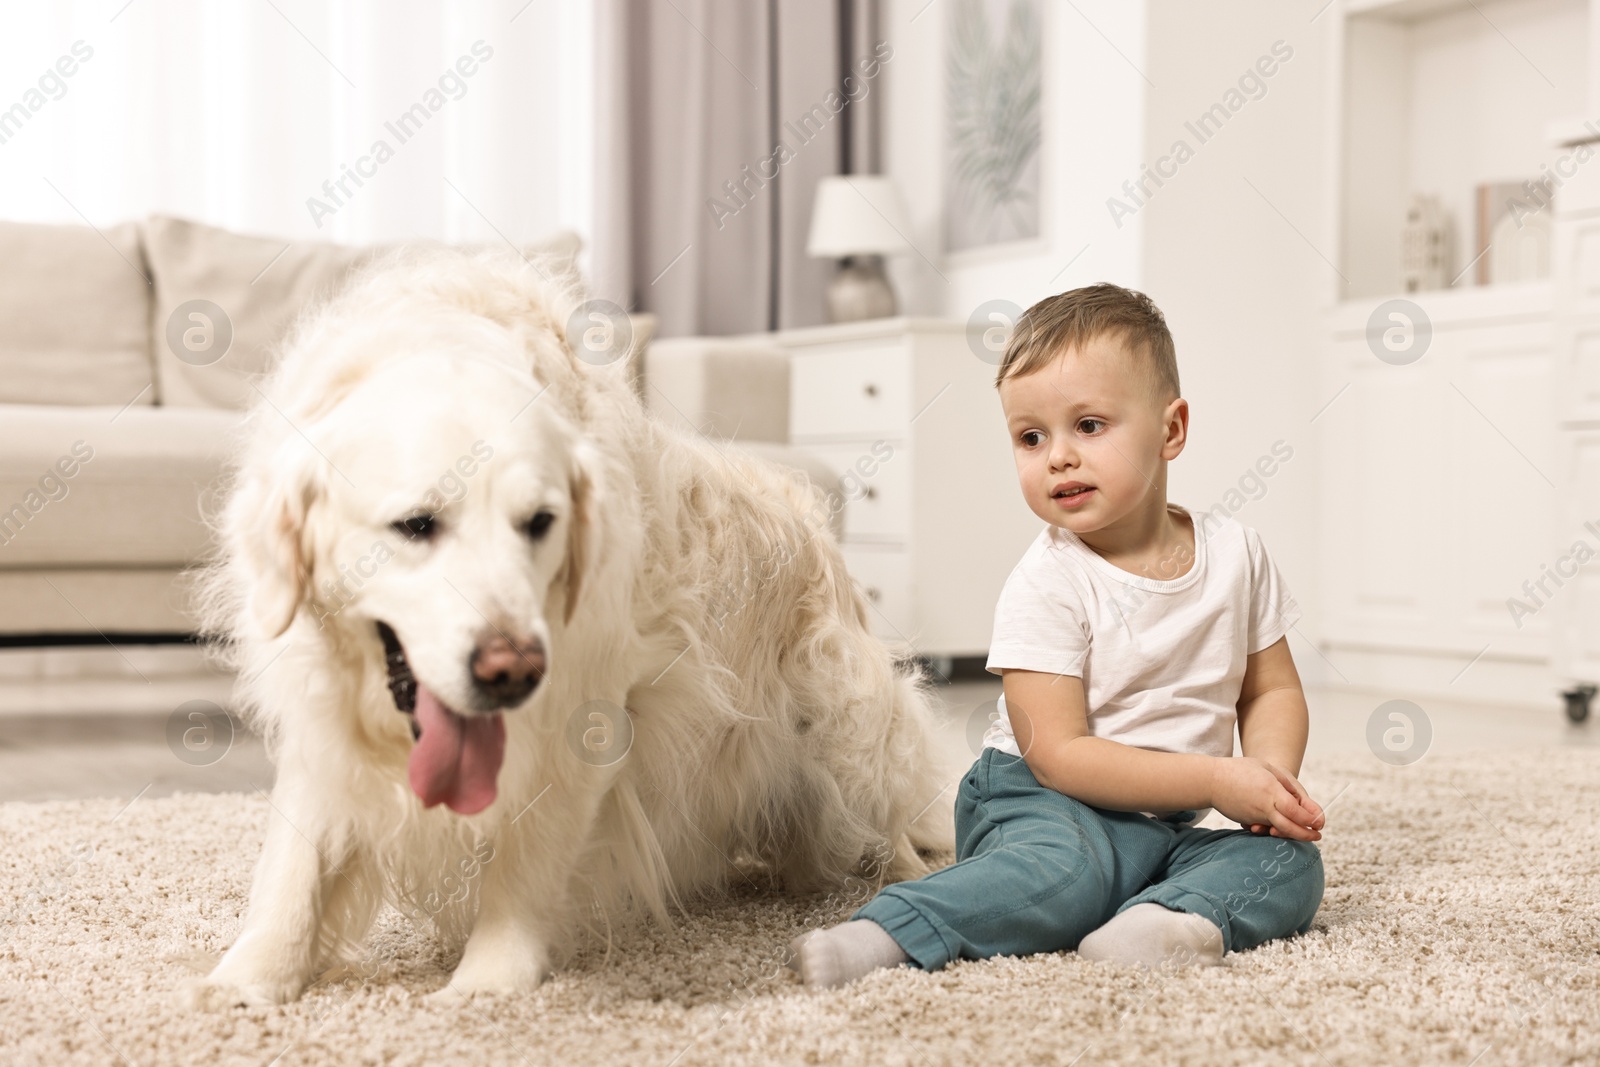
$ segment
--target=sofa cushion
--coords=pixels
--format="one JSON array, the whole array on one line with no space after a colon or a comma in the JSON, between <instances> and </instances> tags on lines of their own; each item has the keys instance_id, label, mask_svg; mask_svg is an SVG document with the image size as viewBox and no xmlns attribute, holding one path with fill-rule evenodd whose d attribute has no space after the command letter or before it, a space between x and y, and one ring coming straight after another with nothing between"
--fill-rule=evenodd
<instances>
[{"instance_id":1,"label":"sofa cushion","mask_svg":"<svg viewBox=\"0 0 1600 1067\"><path fill-rule=\"evenodd\" d=\"M655 415L672 424L717 438L787 443L789 439L790 374L791 358L787 351L775 345L719 338L685 337L652 341L644 356L643 383L646 407Z\"/></svg>"},{"instance_id":2,"label":"sofa cushion","mask_svg":"<svg viewBox=\"0 0 1600 1067\"><path fill-rule=\"evenodd\" d=\"M30 403L64 405L155 404L154 371L148 343L151 290L136 222L96 230L91 227L0 222L0 403Z\"/></svg>"},{"instance_id":3,"label":"sofa cushion","mask_svg":"<svg viewBox=\"0 0 1600 1067\"><path fill-rule=\"evenodd\" d=\"M74 634L161 633L196 633L200 628L197 592L190 573L166 567L142 568L114 567L92 568L52 568L0 569L0 601L8 609L0 615L0 635ZM81 680L66 688L57 680L41 682L38 697L26 702L29 707L40 708L62 699L90 699L100 710L129 698L150 697L152 687L107 681L113 693L102 693L97 686L86 698ZM186 698L174 700L169 708Z\"/></svg>"},{"instance_id":4,"label":"sofa cushion","mask_svg":"<svg viewBox=\"0 0 1600 1067\"><path fill-rule=\"evenodd\" d=\"M318 298L331 294L349 271L377 251L319 242L295 242L244 235L181 219L153 215L145 224L146 252L155 281L154 311L148 339L156 358L160 404L169 407L248 408L255 395L249 379L267 370L273 345L285 335L300 310ZM220 314L195 301L206 301L220 309Z\"/></svg>"},{"instance_id":5,"label":"sofa cushion","mask_svg":"<svg viewBox=\"0 0 1600 1067\"><path fill-rule=\"evenodd\" d=\"M183 567L201 558L211 539L201 516L220 510L221 475L244 422L243 414L224 410L25 405L0 405L0 571L45 567Z\"/></svg>"},{"instance_id":6,"label":"sofa cushion","mask_svg":"<svg viewBox=\"0 0 1600 1067\"><path fill-rule=\"evenodd\" d=\"M346 246L331 243L250 236L191 221L154 215L145 224L146 253L154 278L155 301L149 336L158 374L159 404L171 407L215 407L244 410L257 398L251 380L270 370L280 344L301 312L338 291L352 269L392 246ZM575 233L563 232L523 252L557 253L571 262L581 242Z\"/></svg>"}]
</instances>

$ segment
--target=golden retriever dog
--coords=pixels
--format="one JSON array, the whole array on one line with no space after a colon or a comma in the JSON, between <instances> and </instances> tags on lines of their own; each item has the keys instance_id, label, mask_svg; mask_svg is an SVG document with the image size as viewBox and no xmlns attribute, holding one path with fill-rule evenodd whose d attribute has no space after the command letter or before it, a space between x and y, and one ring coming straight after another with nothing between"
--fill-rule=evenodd
<instances>
[{"instance_id":1,"label":"golden retriever dog","mask_svg":"<svg viewBox=\"0 0 1600 1067\"><path fill-rule=\"evenodd\" d=\"M237 676L236 703L265 739L277 769L268 827L241 930L209 975L189 981L182 995L196 1008L292 1001L326 968L358 958L379 908L393 904L460 953L447 989L459 994L530 991L569 956L584 931L610 930L627 915L670 922L672 910L753 870L787 892L822 892L858 877L871 886L926 873L916 849L952 848L947 775L930 744L930 692L907 650L876 639L826 520L831 503L800 474L651 417L630 385L626 359L580 359L582 286L513 255L413 250L391 253L298 323L248 417L216 516L217 547L198 581L204 626Z\"/></svg>"}]
</instances>

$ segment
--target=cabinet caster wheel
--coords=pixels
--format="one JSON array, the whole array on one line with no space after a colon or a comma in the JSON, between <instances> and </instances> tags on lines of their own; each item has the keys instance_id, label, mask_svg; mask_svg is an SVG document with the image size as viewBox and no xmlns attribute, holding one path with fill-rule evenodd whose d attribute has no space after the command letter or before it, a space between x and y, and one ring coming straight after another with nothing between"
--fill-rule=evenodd
<instances>
[{"instance_id":1,"label":"cabinet caster wheel","mask_svg":"<svg viewBox=\"0 0 1600 1067\"><path fill-rule=\"evenodd\" d=\"M1593 684L1580 684L1576 688L1563 692L1567 717L1574 723L1584 722L1589 716L1591 703L1597 692L1597 686Z\"/></svg>"}]
</instances>

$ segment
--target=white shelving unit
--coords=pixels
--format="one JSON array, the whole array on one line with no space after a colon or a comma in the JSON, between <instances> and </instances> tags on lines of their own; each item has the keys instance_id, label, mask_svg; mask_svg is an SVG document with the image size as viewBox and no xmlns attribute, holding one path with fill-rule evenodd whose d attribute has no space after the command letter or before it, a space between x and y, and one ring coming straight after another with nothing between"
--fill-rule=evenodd
<instances>
[{"instance_id":1,"label":"white shelving unit","mask_svg":"<svg viewBox=\"0 0 1600 1067\"><path fill-rule=\"evenodd\" d=\"M1558 589L1546 576L1580 536L1584 517L1600 525L1600 150L1557 190L1553 212L1549 279L1484 287L1474 283L1476 186L1538 177L1557 167L1587 115L1600 117L1595 8L1583 0L1334 0L1329 71L1335 181L1330 184L1328 231L1338 239L1338 270L1330 285L1321 376L1326 396L1340 396L1318 419L1324 484L1326 641L1373 684L1427 694L1557 709L1560 686L1600 676L1600 566L1592 563ZM1455 220L1455 252L1449 289L1407 293L1401 289L1400 238L1412 193L1434 194ZM1370 323L1381 305L1398 298L1410 301L1431 328L1429 347L1415 361L1382 357ZM1520 618L1508 603L1544 578L1551 594Z\"/></svg>"},{"instance_id":2,"label":"white shelving unit","mask_svg":"<svg viewBox=\"0 0 1600 1067\"><path fill-rule=\"evenodd\" d=\"M1332 95L1339 112L1340 161L1337 191L1342 280L1335 301L1381 298L1401 293L1398 248L1412 193L1435 194L1456 223L1453 278L1474 259L1475 191L1478 183L1538 178L1555 157L1547 132L1548 124L1588 113L1588 4L1581 0L1400 0L1386 3L1346 3L1338 43L1341 62L1332 67L1340 81ZM1474 289L1470 270L1460 286Z\"/></svg>"},{"instance_id":3,"label":"white shelving unit","mask_svg":"<svg viewBox=\"0 0 1600 1067\"><path fill-rule=\"evenodd\" d=\"M1556 205L1554 256L1555 361L1553 387L1560 439L1560 477L1565 488L1555 517L1563 552L1552 563L1562 583L1551 606L1556 612L1555 666L1565 689L1569 717L1586 718L1600 680L1600 132L1581 126L1569 135L1574 155L1581 146L1592 154L1563 187ZM1586 550L1587 562L1577 565Z\"/></svg>"}]
</instances>

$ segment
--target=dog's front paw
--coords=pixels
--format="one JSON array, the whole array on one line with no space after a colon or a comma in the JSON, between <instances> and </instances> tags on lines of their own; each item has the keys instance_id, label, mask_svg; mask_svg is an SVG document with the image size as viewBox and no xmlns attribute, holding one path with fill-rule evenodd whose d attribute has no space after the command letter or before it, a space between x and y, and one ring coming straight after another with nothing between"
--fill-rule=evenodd
<instances>
[{"instance_id":1,"label":"dog's front paw","mask_svg":"<svg viewBox=\"0 0 1600 1067\"><path fill-rule=\"evenodd\" d=\"M302 992L304 983L284 980L237 981L214 974L203 977L189 979L179 985L177 993L179 1004L186 1010L200 1012L218 1012L242 1006L263 1006L287 1003L298 998Z\"/></svg>"},{"instance_id":2,"label":"dog's front paw","mask_svg":"<svg viewBox=\"0 0 1600 1067\"><path fill-rule=\"evenodd\" d=\"M449 1003L478 994L504 995L529 992L537 988L549 974L549 956L542 946L522 938L473 936L470 940L448 984L429 997L436 1002Z\"/></svg>"},{"instance_id":3,"label":"dog's front paw","mask_svg":"<svg viewBox=\"0 0 1600 1067\"><path fill-rule=\"evenodd\" d=\"M474 967L470 971L460 965L444 988L429 996L436 1001L447 1003L480 994L505 995L530 992L538 988L547 976L548 970L545 966L525 965L514 967Z\"/></svg>"}]
</instances>

